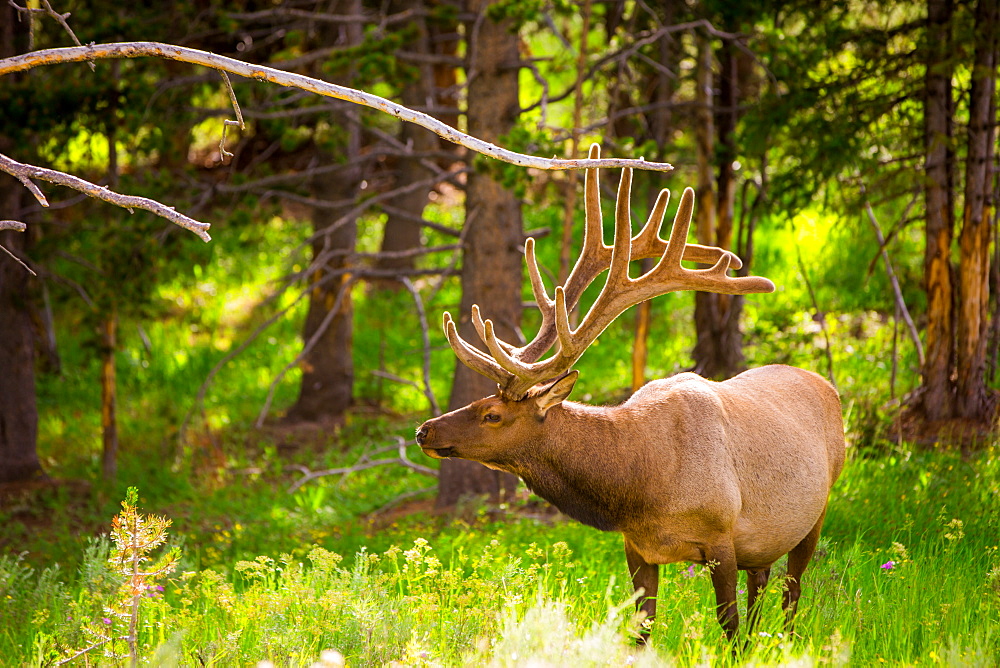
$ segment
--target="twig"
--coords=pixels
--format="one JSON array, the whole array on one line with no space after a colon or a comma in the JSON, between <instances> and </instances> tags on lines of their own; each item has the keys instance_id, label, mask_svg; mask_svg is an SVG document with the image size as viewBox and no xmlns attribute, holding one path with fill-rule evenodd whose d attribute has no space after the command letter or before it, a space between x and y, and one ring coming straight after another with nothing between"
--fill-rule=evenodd
<instances>
[{"instance_id":1,"label":"twig","mask_svg":"<svg viewBox=\"0 0 1000 668\"><path fill-rule=\"evenodd\" d=\"M352 274L341 286L334 303L320 324L297 356L282 369L272 381L266 398L255 424L257 428L261 428L270 409L277 387L288 371L299 363L313 348L329 327L335 317L340 314L343 301L359 278L357 274ZM317 284L311 286L314 290Z\"/></svg>"},{"instance_id":2,"label":"twig","mask_svg":"<svg viewBox=\"0 0 1000 668\"><path fill-rule=\"evenodd\" d=\"M795 245L799 270L805 283L815 312L823 333L825 342L825 355L827 360L828 370L828 378L831 384L836 388L833 359L831 347L831 342L825 318L825 314L820 310L818 301L806 267L802 255L800 246L796 241ZM796 234L794 222L792 223L793 234Z\"/></svg>"},{"instance_id":3,"label":"twig","mask_svg":"<svg viewBox=\"0 0 1000 668\"><path fill-rule=\"evenodd\" d=\"M437 491L437 485L403 493L394 498L393 500L373 511L372 511L371 515L379 515L402 502L411 498Z\"/></svg>"},{"instance_id":4,"label":"twig","mask_svg":"<svg viewBox=\"0 0 1000 668\"><path fill-rule=\"evenodd\" d=\"M72 188L93 197L127 209L131 212L135 208L146 210L166 219L194 233L206 242L212 238L208 235L209 224L194 220L159 202L146 198L121 194L66 173L18 162L0 153L0 170L17 178L32 192L43 207L47 207L48 203L44 196L31 179L35 178Z\"/></svg>"},{"instance_id":5,"label":"twig","mask_svg":"<svg viewBox=\"0 0 1000 668\"><path fill-rule=\"evenodd\" d=\"M241 130L245 130L245 124L241 110L233 88L227 73L224 71L219 71L228 91L237 119L236 121L228 119L223 119L223 131L219 146L221 155L223 159L227 157L231 158L235 155L225 149L226 138L228 127L233 126L238 126Z\"/></svg>"},{"instance_id":6,"label":"twig","mask_svg":"<svg viewBox=\"0 0 1000 668\"><path fill-rule=\"evenodd\" d=\"M18 263L27 271L32 275L37 277L37 273L30 268L27 264L15 255L8 249L4 246L0 244L0 250L2 250Z\"/></svg>"},{"instance_id":7,"label":"twig","mask_svg":"<svg viewBox=\"0 0 1000 668\"><path fill-rule=\"evenodd\" d=\"M77 46L83 46L66 20L72 15L68 12L61 14L54 10L48 0L42 0L43 8L21 7L12 0L8 0L8 4L14 8L19 12L28 15L30 20L31 16L36 13L45 14L56 20L64 29ZM92 71L96 70L96 64L91 59L88 63ZM29 50L34 50L33 43L29 45Z\"/></svg>"},{"instance_id":8,"label":"twig","mask_svg":"<svg viewBox=\"0 0 1000 668\"><path fill-rule=\"evenodd\" d=\"M923 368L925 357L918 331L911 317L904 300L900 286L886 249L886 244L884 236L876 218L870 202L865 199L865 208L868 219L876 235L887 274L891 284L896 302L897 312L901 313L917 352L920 367ZM864 193L864 187L861 192Z\"/></svg>"},{"instance_id":9,"label":"twig","mask_svg":"<svg viewBox=\"0 0 1000 668\"><path fill-rule=\"evenodd\" d=\"M346 475L383 465L402 465L424 475L437 478L438 474L436 470L417 464L408 458L406 451L407 446L416 444L416 441L406 441L401 437L397 437L397 458L369 460L364 456L353 466L334 468L307 473L288 489L289 494L293 493L306 483L317 478L333 475Z\"/></svg>"},{"instance_id":10,"label":"twig","mask_svg":"<svg viewBox=\"0 0 1000 668\"><path fill-rule=\"evenodd\" d=\"M519 166L547 170L598 168L632 168L656 171L669 171L674 168L668 163L649 162L643 159L546 159L514 152L460 132L440 120L377 96L354 89L325 82L303 75L240 61L200 50L154 42L129 42L40 50L0 60L0 76L52 64L100 59L157 57L200 65L254 79L302 89L327 97L344 100L381 111L403 120L417 124L445 139L487 156Z\"/></svg>"}]
</instances>

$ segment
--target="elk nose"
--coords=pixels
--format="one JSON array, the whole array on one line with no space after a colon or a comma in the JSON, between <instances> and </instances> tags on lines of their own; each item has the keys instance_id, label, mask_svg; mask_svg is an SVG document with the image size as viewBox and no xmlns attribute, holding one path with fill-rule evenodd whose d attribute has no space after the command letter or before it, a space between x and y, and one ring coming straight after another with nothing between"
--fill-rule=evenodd
<instances>
[{"instance_id":1,"label":"elk nose","mask_svg":"<svg viewBox=\"0 0 1000 668\"><path fill-rule=\"evenodd\" d=\"M416 433L416 440L419 445L424 445L427 439L429 431L426 425L422 425L418 429Z\"/></svg>"}]
</instances>

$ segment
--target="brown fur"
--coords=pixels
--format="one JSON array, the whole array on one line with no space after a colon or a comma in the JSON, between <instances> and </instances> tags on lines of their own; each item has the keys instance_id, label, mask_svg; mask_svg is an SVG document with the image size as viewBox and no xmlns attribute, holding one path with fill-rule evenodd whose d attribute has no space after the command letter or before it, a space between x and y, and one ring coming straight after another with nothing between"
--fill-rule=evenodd
<instances>
[{"instance_id":1,"label":"brown fur","mask_svg":"<svg viewBox=\"0 0 1000 668\"><path fill-rule=\"evenodd\" d=\"M737 629L736 571L750 571L751 622L757 589L765 586L771 565L782 555L790 554L784 606L790 621L799 595L799 581L818 539L831 487L843 469L845 449L840 400L835 390L824 378L802 369L773 365L751 370L719 384L688 373L648 383L620 406L599 408L565 400L578 377L575 370L551 384L534 388L519 402L495 395L429 421L418 429L418 442L428 456L464 458L519 475L531 489L571 517L602 530L622 532L633 584L647 596L639 604L649 617L654 617L659 564L685 561L711 565L720 622L731 638Z\"/></svg>"}]
</instances>

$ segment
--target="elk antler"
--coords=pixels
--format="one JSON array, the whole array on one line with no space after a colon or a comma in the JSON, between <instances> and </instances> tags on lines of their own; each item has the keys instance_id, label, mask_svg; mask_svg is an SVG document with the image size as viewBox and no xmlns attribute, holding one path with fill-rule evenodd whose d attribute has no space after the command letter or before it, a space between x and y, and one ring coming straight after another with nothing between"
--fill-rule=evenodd
<instances>
[{"instance_id":1,"label":"elk antler","mask_svg":"<svg viewBox=\"0 0 1000 668\"><path fill-rule=\"evenodd\" d=\"M489 356L458 336L457 328L449 313L444 313L443 322L445 333L457 357L470 368L496 381L501 395L518 400L535 384L566 372L610 323L631 306L665 293L682 290L694 290L731 294L774 292L774 283L763 277L729 277L726 271L743 265L736 255L724 249L686 243L694 205L694 190L684 189L668 242L658 237L669 199L669 190L661 191L644 227L635 237L631 237L630 200L632 169L623 169L616 200L615 237L612 247L603 243L597 169L587 169L585 180L585 204L586 216L583 248L564 286L556 286L554 299L550 299L541 278L534 252L534 238L525 241L525 259L535 299L542 316L542 323L534 339L523 347L517 347L496 338L492 321L482 319L478 305L472 307L472 322L489 351ZM604 269L609 271L606 282L598 297L575 330L570 327L569 313L576 305L584 291ZM653 269L634 280L628 276L630 260L659 256L659 261ZM713 265L710 269L694 270L681 267L681 259ZM538 361L557 341L558 349L550 358ZM599 158L599 145L593 144L590 150L590 160Z\"/></svg>"}]
</instances>

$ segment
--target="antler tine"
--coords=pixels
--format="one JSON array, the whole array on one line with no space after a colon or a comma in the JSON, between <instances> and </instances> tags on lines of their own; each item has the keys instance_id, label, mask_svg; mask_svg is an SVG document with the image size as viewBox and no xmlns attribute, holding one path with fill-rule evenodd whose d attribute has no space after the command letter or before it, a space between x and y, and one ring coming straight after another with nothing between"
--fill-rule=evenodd
<instances>
[{"instance_id":1,"label":"antler tine","mask_svg":"<svg viewBox=\"0 0 1000 668\"><path fill-rule=\"evenodd\" d=\"M456 356L460 361L473 370L497 382L501 387L509 383L513 375L504 369L493 359L469 344L458 334L456 325L449 312L444 312L443 317L443 326L444 332Z\"/></svg>"},{"instance_id":2,"label":"antler tine","mask_svg":"<svg viewBox=\"0 0 1000 668\"><path fill-rule=\"evenodd\" d=\"M486 344L487 338L485 326L478 304L473 304L471 311L471 320L481 340ZM508 353L516 349L513 345L497 338L498 344Z\"/></svg>"},{"instance_id":3,"label":"antler tine","mask_svg":"<svg viewBox=\"0 0 1000 668\"><path fill-rule=\"evenodd\" d=\"M679 267L683 256L693 213L694 201L694 190L688 186L684 190L675 216L667 246L657 267L665 265Z\"/></svg>"},{"instance_id":4,"label":"antler tine","mask_svg":"<svg viewBox=\"0 0 1000 668\"><path fill-rule=\"evenodd\" d=\"M698 270L682 268L681 259L693 259L687 251L693 245L685 244L693 213L695 198L693 189L685 188L674 221L670 239L659 263L647 274L639 279L659 291L655 294L674 290L687 289L734 294L748 294L774 291L774 283L763 277L731 277L726 274L729 269L742 267L742 263L734 253L718 248L698 247L712 253L697 252L697 261L714 263L711 268ZM665 289L670 283L677 286Z\"/></svg>"},{"instance_id":5,"label":"antler tine","mask_svg":"<svg viewBox=\"0 0 1000 668\"><path fill-rule=\"evenodd\" d=\"M662 189L659 194L644 227L632 240L632 259L640 259L656 257L662 257L667 243L659 235L662 228L671 193L668 189ZM739 257L721 248L705 246L697 244L687 243L684 248L683 260L705 264L715 264L722 255L730 255L731 268L736 270L743 266Z\"/></svg>"},{"instance_id":6,"label":"antler tine","mask_svg":"<svg viewBox=\"0 0 1000 668\"><path fill-rule=\"evenodd\" d=\"M670 190L662 189L659 193L653 207L643 228L632 240L632 253L636 258L662 255L665 243L659 236L670 197Z\"/></svg>"}]
</instances>

